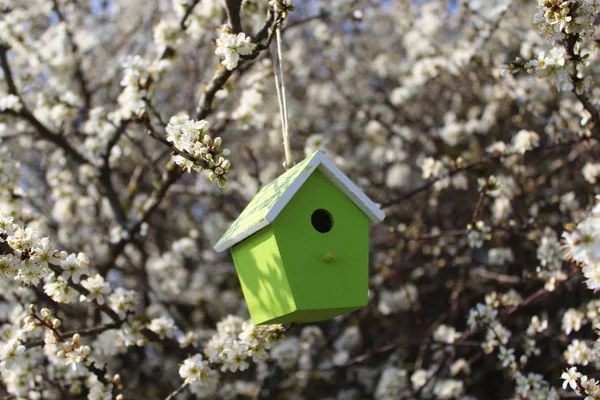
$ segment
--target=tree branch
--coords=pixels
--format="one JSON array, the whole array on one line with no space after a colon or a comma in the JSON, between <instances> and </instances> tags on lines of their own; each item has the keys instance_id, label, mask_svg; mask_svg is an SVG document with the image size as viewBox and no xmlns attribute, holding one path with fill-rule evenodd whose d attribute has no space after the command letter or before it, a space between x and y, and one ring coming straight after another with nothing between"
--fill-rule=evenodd
<instances>
[{"instance_id":1,"label":"tree branch","mask_svg":"<svg viewBox=\"0 0 600 400\"><path fill-rule=\"evenodd\" d=\"M127 223L127 217L113 184L111 176L110 159L110 155L111 151L125 131L129 121L122 121L116 132L109 140L102 158L102 164L99 170L100 175L99 179L104 189L104 195L107 199L116 217L118 223L123 227L125 227Z\"/></svg>"},{"instance_id":2,"label":"tree branch","mask_svg":"<svg viewBox=\"0 0 600 400\"><path fill-rule=\"evenodd\" d=\"M18 91L14 81L11 69L7 58L7 54L8 48L4 46L0 46L0 64L3 70L5 80L6 80L10 94L18 96Z\"/></svg>"},{"instance_id":3,"label":"tree branch","mask_svg":"<svg viewBox=\"0 0 600 400\"><path fill-rule=\"evenodd\" d=\"M188 19L191 15L193 11L197 4L199 4L200 0L194 0L186 7L184 14L181 19L179 25L181 30L185 32L188 26L186 23ZM168 46L166 46L159 58L161 60L166 58L170 55L172 55L173 49Z\"/></svg>"},{"instance_id":4,"label":"tree branch","mask_svg":"<svg viewBox=\"0 0 600 400\"><path fill-rule=\"evenodd\" d=\"M521 153L514 153L495 154L487 155L470 163L455 168L449 171L446 175L432 179L410 191L394 199L381 203L381 208L387 208L409 199L433 186L436 182L453 176L460 172L471 170L477 167L494 161L503 158L511 156L523 156ZM583 137L578 137L578 138L564 142L557 143L538 147L524 154L529 154L543 151L552 150L557 148L569 146L590 140L589 138Z\"/></svg>"},{"instance_id":5,"label":"tree branch","mask_svg":"<svg viewBox=\"0 0 600 400\"><path fill-rule=\"evenodd\" d=\"M136 234L137 234L144 222L146 222L158 207L166 195L170 187L182 176L183 172L175 167L170 161L165 171L164 171L160 186L155 190L146 202L144 206L144 211L141 217L132 225L127 230L128 236L123 238L111 247L111 256L109 261L99 266L100 271L104 271L113 266L115 260L129 243L133 241Z\"/></svg>"},{"instance_id":6,"label":"tree branch","mask_svg":"<svg viewBox=\"0 0 600 400\"><path fill-rule=\"evenodd\" d=\"M95 301L93 303L105 314L109 317L116 323L121 323L121 319L118 314L105 303L104 304L100 304ZM79 283L75 283L70 279L66 283L80 294L87 295L91 292L87 289ZM49 264L49 268L58 276L62 274L63 270L60 266L53 264Z\"/></svg>"},{"instance_id":7,"label":"tree branch","mask_svg":"<svg viewBox=\"0 0 600 400\"><path fill-rule=\"evenodd\" d=\"M197 159L195 158L185 150L178 149L174 144L170 142L164 137L156 132L149 118L144 118L143 122L146 128L146 132L149 136L171 149L173 153L178 155L188 160L204 169L208 168L208 164L206 161Z\"/></svg>"},{"instance_id":8,"label":"tree branch","mask_svg":"<svg viewBox=\"0 0 600 400\"><path fill-rule=\"evenodd\" d=\"M182 18L180 22L180 27L183 32L187 29L187 25L186 24L187 20L192 13L195 7L200 1L201 0L195 0L190 4L188 5Z\"/></svg>"},{"instance_id":9,"label":"tree branch","mask_svg":"<svg viewBox=\"0 0 600 400\"><path fill-rule=\"evenodd\" d=\"M600 126L599 122L600 114L600 110L596 107L585 93L586 92L579 92L577 88L580 83L584 80L577 75L577 65L583 62L581 55L576 53L575 47L580 38L579 34L569 34L563 43L567 54L569 58L574 64L574 71L570 77L573 84L573 93L582 104L585 109L592 115L595 125L594 129L597 136L600 132Z\"/></svg>"},{"instance_id":10,"label":"tree branch","mask_svg":"<svg viewBox=\"0 0 600 400\"><path fill-rule=\"evenodd\" d=\"M61 338L64 340L69 338L76 334L78 334L82 337L90 336L102 333L108 330L114 329L118 329L124 321L123 319L121 323L112 323L98 326L86 329L79 330L75 330L60 334ZM45 340L36 340L38 341L25 342L24 346L28 349L35 347L42 346L45 344Z\"/></svg>"},{"instance_id":11,"label":"tree branch","mask_svg":"<svg viewBox=\"0 0 600 400\"><path fill-rule=\"evenodd\" d=\"M220 66L219 68L208 84L203 90L194 114L194 119L204 119L212 110L212 103L216 94L233 74L236 70L229 70ZM242 58L242 60L251 59L255 59L263 50L267 49L273 37L276 24L283 20L282 16L275 20L273 13L269 13L267 20L259 32L252 38L252 42L257 44L252 54ZM266 44L261 42L266 39Z\"/></svg>"},{"instance_id":12,"label":"tree branch","mask_svg":"<svg viewBox=\"0 0 600 400\"><path fill-rule=\"evenodd\" d=\"M226 5L226 9L227 15L231 29L232 33L236 34L243 31L241 22L241 18L240 16L242 0L225 0Z\"/></svg>"},{"instance_id":13,"label":"tree branch","mask_svg":"<svg viewBox=\"0 0 600 400\"><path fill-rule=\"evenodd\" d=\"M8 111L7 113L21 118L30 123L36 130L39 136L55 144L64 150L66 154L72 157L77 162L81 164L88 163L88 160L82 155L62 136L51 131L33 115L26 106L16 87L10 66L7 56L7 47L0 47L0 65L2 69L9 89L9 93L18 97L21 104L21 111L17 112L13 111Z\"/></svg>"},{"instance_id":14,"label":"tree branch","mask_svg":"<svg viewBox=\"0 0 600 400\"><path fill-rule=\"evenodd\" d=\"M84 108L87 112L91 107L91 101L92 93L89 91L87 81L83 72L80 56L81 55L79 47L75 41L73 33L69 27L65 18L59 7L58 0L52 0L53 8L59 19L65 26L65 32L71 48L75 62L75 71L74 69L75 80L79 87L80 92L84 102Z\"/></svg>"}]
</instances>

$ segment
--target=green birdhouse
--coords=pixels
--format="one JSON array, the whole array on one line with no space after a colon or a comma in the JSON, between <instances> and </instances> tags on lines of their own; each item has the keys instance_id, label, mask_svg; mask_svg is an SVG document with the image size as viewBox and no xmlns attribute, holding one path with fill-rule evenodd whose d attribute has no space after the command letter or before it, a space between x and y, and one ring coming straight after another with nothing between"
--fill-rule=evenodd
<instances>
[{"instance_id":1,"label":"green birdhouse","mask_svg":"<svg viewBox=\"0 0 600 400\"><path fill-rule=\"evenodd\" d=\"M368 300L369 225L384 220L384 213L321 152L317 151L261 189L214 247L217 252L230 248L252 320L255 324L312 322L326 319L364 307Z\"/></svg>"}]
</instances>

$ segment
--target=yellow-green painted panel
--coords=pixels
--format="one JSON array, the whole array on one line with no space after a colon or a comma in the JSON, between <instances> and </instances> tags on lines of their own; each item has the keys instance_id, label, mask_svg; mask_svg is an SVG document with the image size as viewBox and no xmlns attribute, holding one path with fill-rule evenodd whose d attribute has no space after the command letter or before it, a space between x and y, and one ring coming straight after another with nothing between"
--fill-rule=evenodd
<instances>
[{"instance_id":1,"label":"yellow-green painted panel","mask_svg":"<svg viewBox=\"0 0 600 400\"><path fill-rule=\"evenodd\" d=\"M366 215L324 176L320 171L316 170L295 195L271 225L274 232L297 309L303 311L302 316L304 321L321 319L323 309L337 309L340 314L342 310L359 308L367 304L368 284L368 263L369 221ZM319 209L324 209L333 217L333 225L330 231L323 233L316 230L311 221L312 213Z\"/></svg>"},{"instance_id":2,"label":"yellow-green painted panel","mask_svg":"<svg viewBox=\"0 0 600 400\"><path fill-rule=\"evenodd\" d=\"M266 227L243 241L232 248L232 254L245 299L252 319L255 324L261 324L278 317L286 315L296 310L293 297L289 286L276 241L271 227Z\"/></svg>"}]
</instances>

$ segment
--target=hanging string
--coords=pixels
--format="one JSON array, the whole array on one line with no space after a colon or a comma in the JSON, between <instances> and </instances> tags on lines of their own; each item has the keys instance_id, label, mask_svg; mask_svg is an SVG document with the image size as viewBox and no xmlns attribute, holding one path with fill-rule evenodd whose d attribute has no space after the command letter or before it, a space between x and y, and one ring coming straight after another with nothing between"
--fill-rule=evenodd
<instances>
[{"instance_id":1,"label":"hanging string","mask_svg":"<svg viewBox=\"0 0 600 400\"><path fill-rule=\"evenodd\" d=\"M290 146L288 124L288 113L284 80L282 44L280 25L277 25L276 30L276 44L277 60L273 52L272 54L274 74L280 112L285 159L283 166L287 169L291 168L294 164ZM277 19L277 10L275 10L275 19Z\"/></svg>"}]
</instances>

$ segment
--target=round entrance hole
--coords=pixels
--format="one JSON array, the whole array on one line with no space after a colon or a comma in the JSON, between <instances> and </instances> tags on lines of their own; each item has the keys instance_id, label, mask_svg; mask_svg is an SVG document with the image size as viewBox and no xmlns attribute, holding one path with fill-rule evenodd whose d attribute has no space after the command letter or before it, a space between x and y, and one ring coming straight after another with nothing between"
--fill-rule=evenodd
<instances>
[{"instance_id":1,"label":"round entrance hole","mask_svg":"<svg viewBox=\"0 0 600 400\"><path fill-rule=\"evenodd\" d=\"M311 222L315 230L322 233L327 233L332 229L333 225L333 219L331 214L327 210L323 209L318 209L312 213L311 218Z\"/></svg>"}]
</instances>

